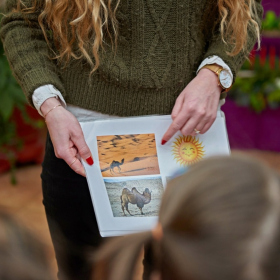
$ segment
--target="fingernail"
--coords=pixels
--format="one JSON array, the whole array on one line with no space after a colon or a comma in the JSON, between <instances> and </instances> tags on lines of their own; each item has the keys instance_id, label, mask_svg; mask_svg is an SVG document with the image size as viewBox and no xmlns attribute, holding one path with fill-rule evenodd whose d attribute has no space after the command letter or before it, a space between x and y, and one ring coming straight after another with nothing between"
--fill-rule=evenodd
<instances>
[{"instance_id":1,"label":"fingernail","mask_svg":"<svg viewBox=\"0 0 280 280\"><path fill-rule=\"evenodd\" d=\"M91 156L90 157L86 159L86 161L89 165L93 165L94 162Z\"/></svg>"},{"instance_id":2,"label":"fingernail","mask_svg":"<svg viewBox=\"0 0 280 280\"><path fill-rule=\"evenodd\" d=\"M164 145L167 141L163 139L162 138L161 145Z\"/></svg>"}]
</instances>

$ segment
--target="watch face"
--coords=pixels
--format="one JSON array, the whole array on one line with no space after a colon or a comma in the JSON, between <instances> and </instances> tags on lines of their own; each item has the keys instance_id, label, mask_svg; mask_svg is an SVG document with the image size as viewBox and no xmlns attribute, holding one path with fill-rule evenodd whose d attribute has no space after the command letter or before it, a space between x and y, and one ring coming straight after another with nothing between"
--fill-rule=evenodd
<instances>
[{"instance_id":1,"label":"watch face","mask_svg":"<svg viewBox=\"0 0 280 280\"><path fill-rule=\"evenodd\" d=\"M230 74L228 70L223 69L220 73L219 80L220 80L220 84L221 84L223 88L227 89L231 87L232 83L232 79Z\"/></svg>"}]
</instances>

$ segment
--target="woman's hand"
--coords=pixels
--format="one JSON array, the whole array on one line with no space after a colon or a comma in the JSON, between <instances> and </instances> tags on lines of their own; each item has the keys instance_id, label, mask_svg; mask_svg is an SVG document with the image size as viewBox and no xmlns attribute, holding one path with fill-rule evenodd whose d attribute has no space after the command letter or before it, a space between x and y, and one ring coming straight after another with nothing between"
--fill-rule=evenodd
<instances>
[{"instance_id":1,"label":"woman's hand","mask_svg":"<svg viewBox=\"0 0 280 280\"><path fill-rule=\"evenodd\" d=\"M75 116L61 106L58 107L53 110L51 110L53 107L58 105L61 103L55 98L49 98L42 104L41 109L44 116L46 115L45 119L50 135L53 144L56 157L63 159L75 172L85 177L85 171L83 166L80 160L80 157L86 161L89 165L93 165L93 161L91 153L85 141L83 133L80 125Z\"/></svg>"},{"instance_id":2,"label":"woman's hand","mask_svg":"<svg viewBox=\"0 0 280 280\"><path fill-rule=\"evenodd\" d=\"M179 129L183 135L190 135L195 136L197 130L201 134L205 133L212 125L216 118L219 101L221 92L221 88L218 84L218 80L217 75L208 69L201 69L198 74L186 87L178 97L172 112L172 123L162 138L162 144L165 144Z\"/></svg>"}]
</instances>

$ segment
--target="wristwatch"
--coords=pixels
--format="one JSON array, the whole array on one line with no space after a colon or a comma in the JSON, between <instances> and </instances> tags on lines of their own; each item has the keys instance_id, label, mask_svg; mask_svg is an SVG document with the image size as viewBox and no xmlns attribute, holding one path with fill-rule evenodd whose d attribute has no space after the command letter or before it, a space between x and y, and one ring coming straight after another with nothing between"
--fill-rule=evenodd
<instances>
[{"instance_id":1,"label":"wristwatch","mask_svg":"<svg viewBox=\"0 0 280 280\"><path fill-rule=\"evenodd\" d=\"M226 69L225 69L217 64L208 64L203 67L202 68L202 69L206 68L210 70L215 73L218 77L218 85L222 87L222 93L227 92L231 89L233 81L229 71Z\"/></svg>"}]
</instances>

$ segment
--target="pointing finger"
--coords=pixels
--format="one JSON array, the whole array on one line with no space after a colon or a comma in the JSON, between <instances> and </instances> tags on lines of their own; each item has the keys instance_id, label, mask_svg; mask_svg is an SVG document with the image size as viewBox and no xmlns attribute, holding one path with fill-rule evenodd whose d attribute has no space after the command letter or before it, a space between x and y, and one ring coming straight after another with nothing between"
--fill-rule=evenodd
<instances>
[{"instance_id":1,"label":"pointing finger","mask_svg":"<svg viewBox=\"0 0 280 280\"><path fill-rule=\"evenodd\" d=\"M175 133L181 129L188 120L188 117L187 120L185 116L179 116L174 120L173 121L164 135L162 139L162 145L163 145L170 140Z\"/></svg>"}]
</instances>

